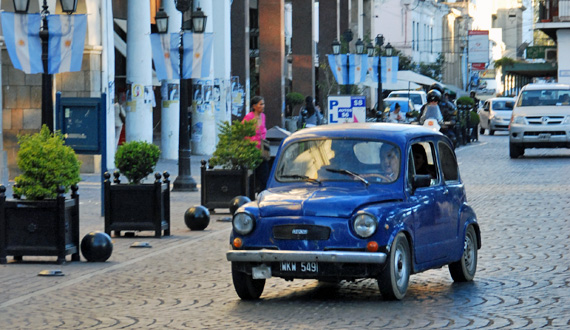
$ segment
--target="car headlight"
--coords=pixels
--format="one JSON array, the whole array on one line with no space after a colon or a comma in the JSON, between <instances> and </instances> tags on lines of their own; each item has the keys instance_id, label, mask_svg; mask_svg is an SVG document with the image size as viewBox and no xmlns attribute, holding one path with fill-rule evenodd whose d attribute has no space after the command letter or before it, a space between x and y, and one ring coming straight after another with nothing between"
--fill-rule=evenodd
<instances>
[{"instance_id":1,"label":"car headlight","mask_svg":"<svg viewBox=\"0 0 570 330\"><path fill-rule=\"evenodd\" d=\"M252 232L255 226L255 221L254 217L250 214L245 212L240 212L235 214L232 221L232 225L235 232L241 235L246 235Z\"/></svg>"},{"instance_id":2,"label":"car headlight","mask_svg":"<svg viewBox=\"0 0 570 330\"><path fill-rule=\"evenodd\" d=\"M353 218L353 227L355 232L359 237L366 238L372 236L375 232L377 228L378 224L376 217L368 213L364 212L360 212Z\"/></svg>"},{"instance_id":3,"label":"car headlight","mask_svg":"<svg viewBox=\"0 0 570 330\"><path fill-rule=\"evenodd\" d=\"M570 124L570 115L566 116L563 122L564 125Z\"/></svg>"},{"instance_id":4,"label":"car headlight","mask_svg":"<svg viewBox=\"0 0 570 330\"><path fill-rule=\"evenodd\" d=\"M512 122L514 124L519 124L523 125L526 124L526 121L524 116L514 116Z\"/></svg>"}]
</instances>

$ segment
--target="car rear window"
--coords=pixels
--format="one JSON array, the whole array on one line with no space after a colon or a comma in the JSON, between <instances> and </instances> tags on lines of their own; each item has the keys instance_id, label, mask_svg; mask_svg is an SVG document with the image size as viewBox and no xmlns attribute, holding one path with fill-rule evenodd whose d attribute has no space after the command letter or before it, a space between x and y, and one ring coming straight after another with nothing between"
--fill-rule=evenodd
<instances>
[{"instance_id":1,"label":"car rear window","mask_svg":"<svg viewBox=\"0 0 570 330\"><path fill-rule=\"evenodd\" d=\"M411 94L409 98L410 98L413 103L416 104L422 105L423 103L421 96L417 94ZM390 97L401 97L408 98L409 93L392 93L391 92Z\"/></svg>"},{"instance_id":2,"label":"car rear window","mask_svg":"<svg viewBox=\"0 0 570 330\"><path fill-rule=\"evenodd\" d=\"M551 106L570 105L570 90L565 90L545 89L543 90L526 90L522 92L518 99L517 104L518 107L533 106Z\"/></svg>"}]
</instances>

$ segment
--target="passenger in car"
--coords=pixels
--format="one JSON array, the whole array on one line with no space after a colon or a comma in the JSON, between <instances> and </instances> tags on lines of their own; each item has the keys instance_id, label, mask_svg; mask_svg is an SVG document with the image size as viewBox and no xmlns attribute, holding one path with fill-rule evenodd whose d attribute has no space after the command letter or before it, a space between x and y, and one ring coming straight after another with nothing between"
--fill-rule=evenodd
<instances>
[{"instance_id":1,"label":"passenger in car","mask_svg":"<svg viewBox=\"0 0 570 330\"><path fill-rule=\"evenodd\" d=\"M428 165L427 156L425 150L423 146L419 144L412 145L412 150L414 161L415 169L415 173L421 175L430 175L432 179L435 179L436 177L434 169Z\"/></svg>"}]
</instances>

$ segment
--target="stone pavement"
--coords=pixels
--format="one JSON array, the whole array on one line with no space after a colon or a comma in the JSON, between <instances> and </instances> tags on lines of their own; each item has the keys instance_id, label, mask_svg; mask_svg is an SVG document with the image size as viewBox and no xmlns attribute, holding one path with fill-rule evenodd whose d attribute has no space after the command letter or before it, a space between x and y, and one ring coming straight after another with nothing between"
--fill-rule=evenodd
<instances>
[{"instance_id":1,"label":"stone pavement","mask_svg":"<svg viewBox=\"0 0 570 330\"><path fill-rule=\"evenodd\" d=\"M375 280L369 279L330 285L311 280L290 282L275 278L269 279L259 302L240 301L234 291L229 264L225 259L231 223L218 220L229 214L214 214L205 231L191 231L184 225L183 212L190 206L199 204L199 192L172 193L172 236L158 239L153 237L114 238L114 251L110 259L103 263L73 262L58 266L52 259L0 265L0 329L143 329L156 328L179 329L331 329L538 329L568 329L570 325L570 260L568 251L570 235L570 150L528 150L522 159L510 160L508 154L508 138L503 132L492 136L481 136L479 141L457 150L461 176L465 183L468 200L478 215L484 244L479 253L477 275L472 283L453 283L446 267L412 275L407 296L400 302L383 301ZM89 178L80 184L81 202L81 235L103 228L97 179ZM38 272L44 269L62 269L65 277L38 277ZM199 184L199 156L192 156L192 175ZM129 246L136 241L147 241L153 246L149 249L134 249ZM177 164L161 162L156 170L168 169L175 176Z\"/></svg>"}]
</instances>

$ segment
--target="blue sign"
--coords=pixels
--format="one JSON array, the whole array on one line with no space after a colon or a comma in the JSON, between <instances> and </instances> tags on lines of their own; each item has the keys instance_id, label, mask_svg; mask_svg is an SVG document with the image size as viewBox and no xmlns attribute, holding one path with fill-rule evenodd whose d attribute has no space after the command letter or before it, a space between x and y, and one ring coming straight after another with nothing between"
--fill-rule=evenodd
<instances>
[{"instance_id":1,"label":"blue sign","mask_svg":"<svg viewBox=\"0 0 570 330\"><path fill-rule=\"evenodd\" d=\"M328 103L328 122L332 124L333 123L360 122L366 122L366 96L356 95L354 96L329 96Z\"/></svg>"}]
</instances>

